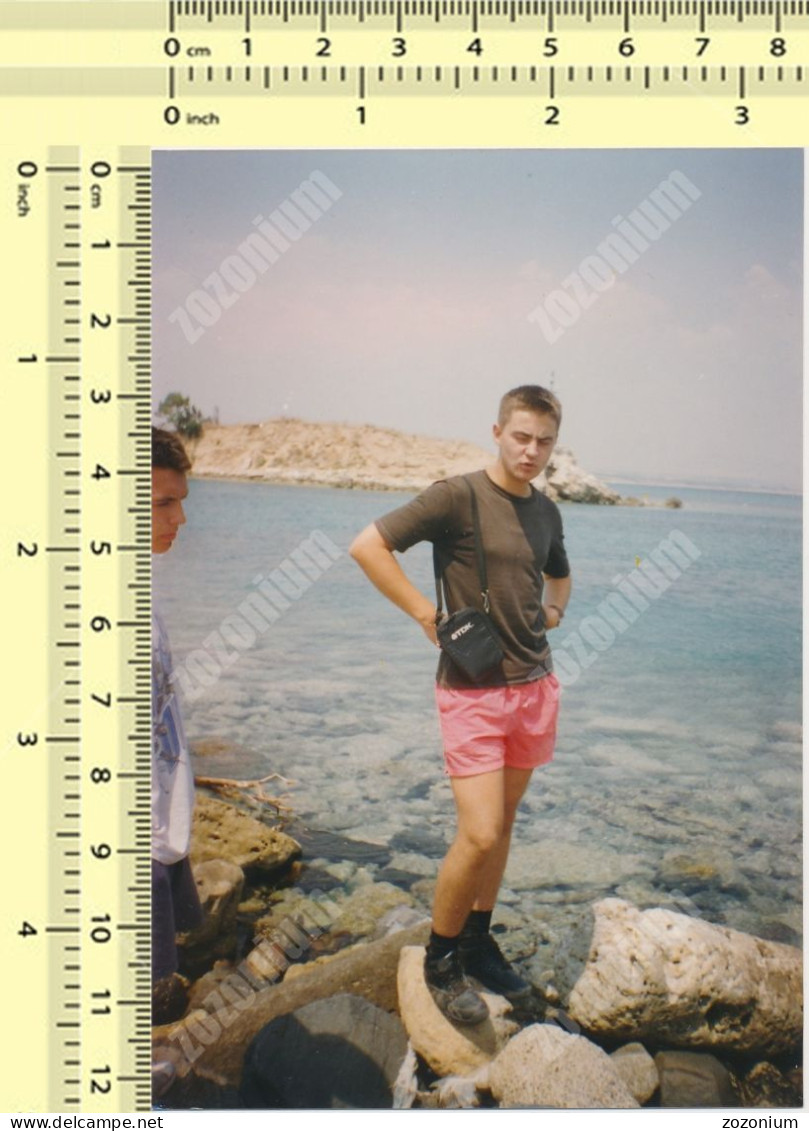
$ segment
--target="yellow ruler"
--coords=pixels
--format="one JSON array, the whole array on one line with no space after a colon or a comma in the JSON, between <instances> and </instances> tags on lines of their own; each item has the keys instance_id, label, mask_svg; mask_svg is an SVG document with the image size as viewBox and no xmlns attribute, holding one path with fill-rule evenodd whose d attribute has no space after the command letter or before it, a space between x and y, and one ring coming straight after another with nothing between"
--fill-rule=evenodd
<instances>
[{"instance_id":1,"label":"yellow ruler","mask_svg":"<svg viewBox=\"0 0 809 1131\"><path fill-rule=\"evenodd\" d=\"M801 0L344 0L33 0L0 0L0 104L21 130L47 128L52 135L120 138L123 129L129 142L163 146L276 145L466 145L479 146L660 145L663 133L667 145L799 145L809 83L809 5Z\"/></svg>"},{"instance_id":2,"label":"yellow ruler","mask_svg":"<svg viewBox=\"0 0 809 1131\"><path fill-rule=\"evenodd\" d=\"M803 146L809 134L809 3L769 0L738 2L550 0L537 2L206 0L0 0L0 221L6 260L2 332L4 513L2 555L6 669L1 717L4 758L2 850L8 876L4 944L14 1043L5 1053L4 1110L131 1112L149 1108L149 900L150 624L149 506L151 149L162 147L340 147Z\"/></svg>"},{"instance_id":3,"label":"yellow ruler","mask_svg":"<svg viewBox=\"0 0 809 1131\"><path fill-rule=\"evenodd\" d=\"M150 284L149 152L31 143L3 163L4 233L15 265L3 332L4 620L12 650L7 659L3 727L7 784L3 804L3 851L12 878L5 950L20 997L12 1014L20 1024L11 1057L21 1059L4 1078L5 1110L121 1110L149 1104L150 560L149 548Z\"/></svg>"}]
</instances>

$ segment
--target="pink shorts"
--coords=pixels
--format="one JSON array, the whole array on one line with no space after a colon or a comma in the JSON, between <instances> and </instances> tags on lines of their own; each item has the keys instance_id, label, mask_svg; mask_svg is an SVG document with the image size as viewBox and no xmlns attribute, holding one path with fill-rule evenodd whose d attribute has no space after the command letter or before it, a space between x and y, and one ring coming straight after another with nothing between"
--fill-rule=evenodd
<instances>
[{"instance_id":1,"label":"pink shorts","mask_svg":"<svg viewBox=\"0 0 809 1131\"><path fill-rule=\"evenodd\" d=\"M436 687L436 697L443 740L446 772L451 777L470 776L508 767L530 769L552 760L556 735L560 685L555 675L550 674L528 683L486 688L461 689Z\"/></svg>"}]
</instances>

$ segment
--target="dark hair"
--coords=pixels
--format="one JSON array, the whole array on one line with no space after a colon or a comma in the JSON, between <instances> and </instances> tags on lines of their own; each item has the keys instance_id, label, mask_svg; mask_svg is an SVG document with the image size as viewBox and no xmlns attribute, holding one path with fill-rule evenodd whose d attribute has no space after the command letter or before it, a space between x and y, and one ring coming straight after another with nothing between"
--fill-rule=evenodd
<instances>
[{"instance_id":1,"label":"dark hair","mask_svg":"<svg viewBox=\"0 0 809 1131\"><path fill-rule=\"evenodd\" d=\"M174 433L152 426L152 442L151 446L152 454L151 464L152 468L162 468L184 473L191 469L191 461L178 434Z\"/></svg>"},{"instance_id":2,"label":"dark hair","mask_svg":"<svg viewBox=\"0 0 809 1131\"><path fill-rule=\"evenodd\" d=\"M562 408L558 399L549 389L536 385L524 385L508 391L501 399L498 415L498 423L501 428L505 425L513 412L521 409L544 415L549 415L555 419L558 429L561 425L562 413Z\"/></svg>"}]
</instances>

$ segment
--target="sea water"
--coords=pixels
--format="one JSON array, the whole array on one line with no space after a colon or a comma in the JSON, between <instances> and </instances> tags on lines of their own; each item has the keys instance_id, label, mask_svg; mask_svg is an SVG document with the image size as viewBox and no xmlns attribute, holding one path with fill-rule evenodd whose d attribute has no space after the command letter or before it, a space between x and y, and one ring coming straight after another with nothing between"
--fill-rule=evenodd
<instances>
[{"instance_id":1,"label":"sea water","mask_svg":"<svg viewBox=\"0 0 809 1131\"><path fill-rule=\"evenodd\" d=\"M683 508L561 506L574 589L564 625L549 635L565 674L555 761L535 774L518 816L503 899L526 910L614 895L644 906L667 904L770 938L796 942L801 931L801 500L796 496L631 486L621 490L656 502L676 492ZM198 770L246 779L276 772L286 780L268 783L310 827L394 848L392 874L432 876L454 829L451 790L443 771L433 693L436 652L419 627L376 592L346 552L354 535L374 518L407 501L408 495L195 479L186 507L188 521L170 554L155 559L154 588L170 629L176 667L185 672L188 736L215 751ZM298 584L272 624L238 636L238 606L314 535L329 550ZM673 536L690 549L632 621L603 628L603 603ZM401 559L411 579L428 595L434 591L429 546L416 546Z\"/></svg>"}]
</instances>

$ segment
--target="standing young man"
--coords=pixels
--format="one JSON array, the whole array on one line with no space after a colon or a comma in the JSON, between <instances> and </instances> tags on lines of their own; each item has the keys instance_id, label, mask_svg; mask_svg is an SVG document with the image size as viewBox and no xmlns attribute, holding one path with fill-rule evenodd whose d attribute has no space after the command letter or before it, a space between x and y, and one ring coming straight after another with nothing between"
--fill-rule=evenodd
<instances>
[{"instance_id":1,"label":"standing young man","mask_svg":"<svg viewBox=\"0 0 809 1131\"><path fill-rule=\"evenodd\" d=\"M476 495L489 584L490 612L504 651L504 661L480 683L472 683L442 651L438 667L436 692L447 773L450 777L457 813L457 833L439 872L434 899L432 929L425 960L425 979L437 1003L448 1018L460 1024L477 1024L487 1016L486 1004L466 979L468 975L515 1002L531 993L530 987L504 958L490 932L491 917L506 864L515 814L535 767L552 759L560 689L553 670L545 631L560 624L571 590L560 514L554 503L533 488L531 482L546 467L557 438L562 409L555 395L538 386L522 386L504 395L493 431L499 454L494 464L467 477ZM470 494L463 476L436 482L413 501L383 516L358 536L349 551L378 589L419 624L436 646L436 605L408 580L393 554L424 540L434 543L442 564L449 611L481 604Z\"/></svg>"},{"instance_id":2,"label":"standing young man","mask_svg":"<svg viewBox=\"0 0 809 1131\"><path fill-rule=\"evenodd\" d=\"M178 700L170 678L172 663L168 638L162 617L153 600L152 615L152 777L151 802L152 824L152 984L164 982L177 972L178 958L175 942L175 934L198 925L202 917L196 886L188 858L194 802L194 778ZM180 527L185 521L183 502L188 493L186 473L192 465L177 434L152 427L152 553L163 555L171 549Z\"/></svg>"}]
</instances>

